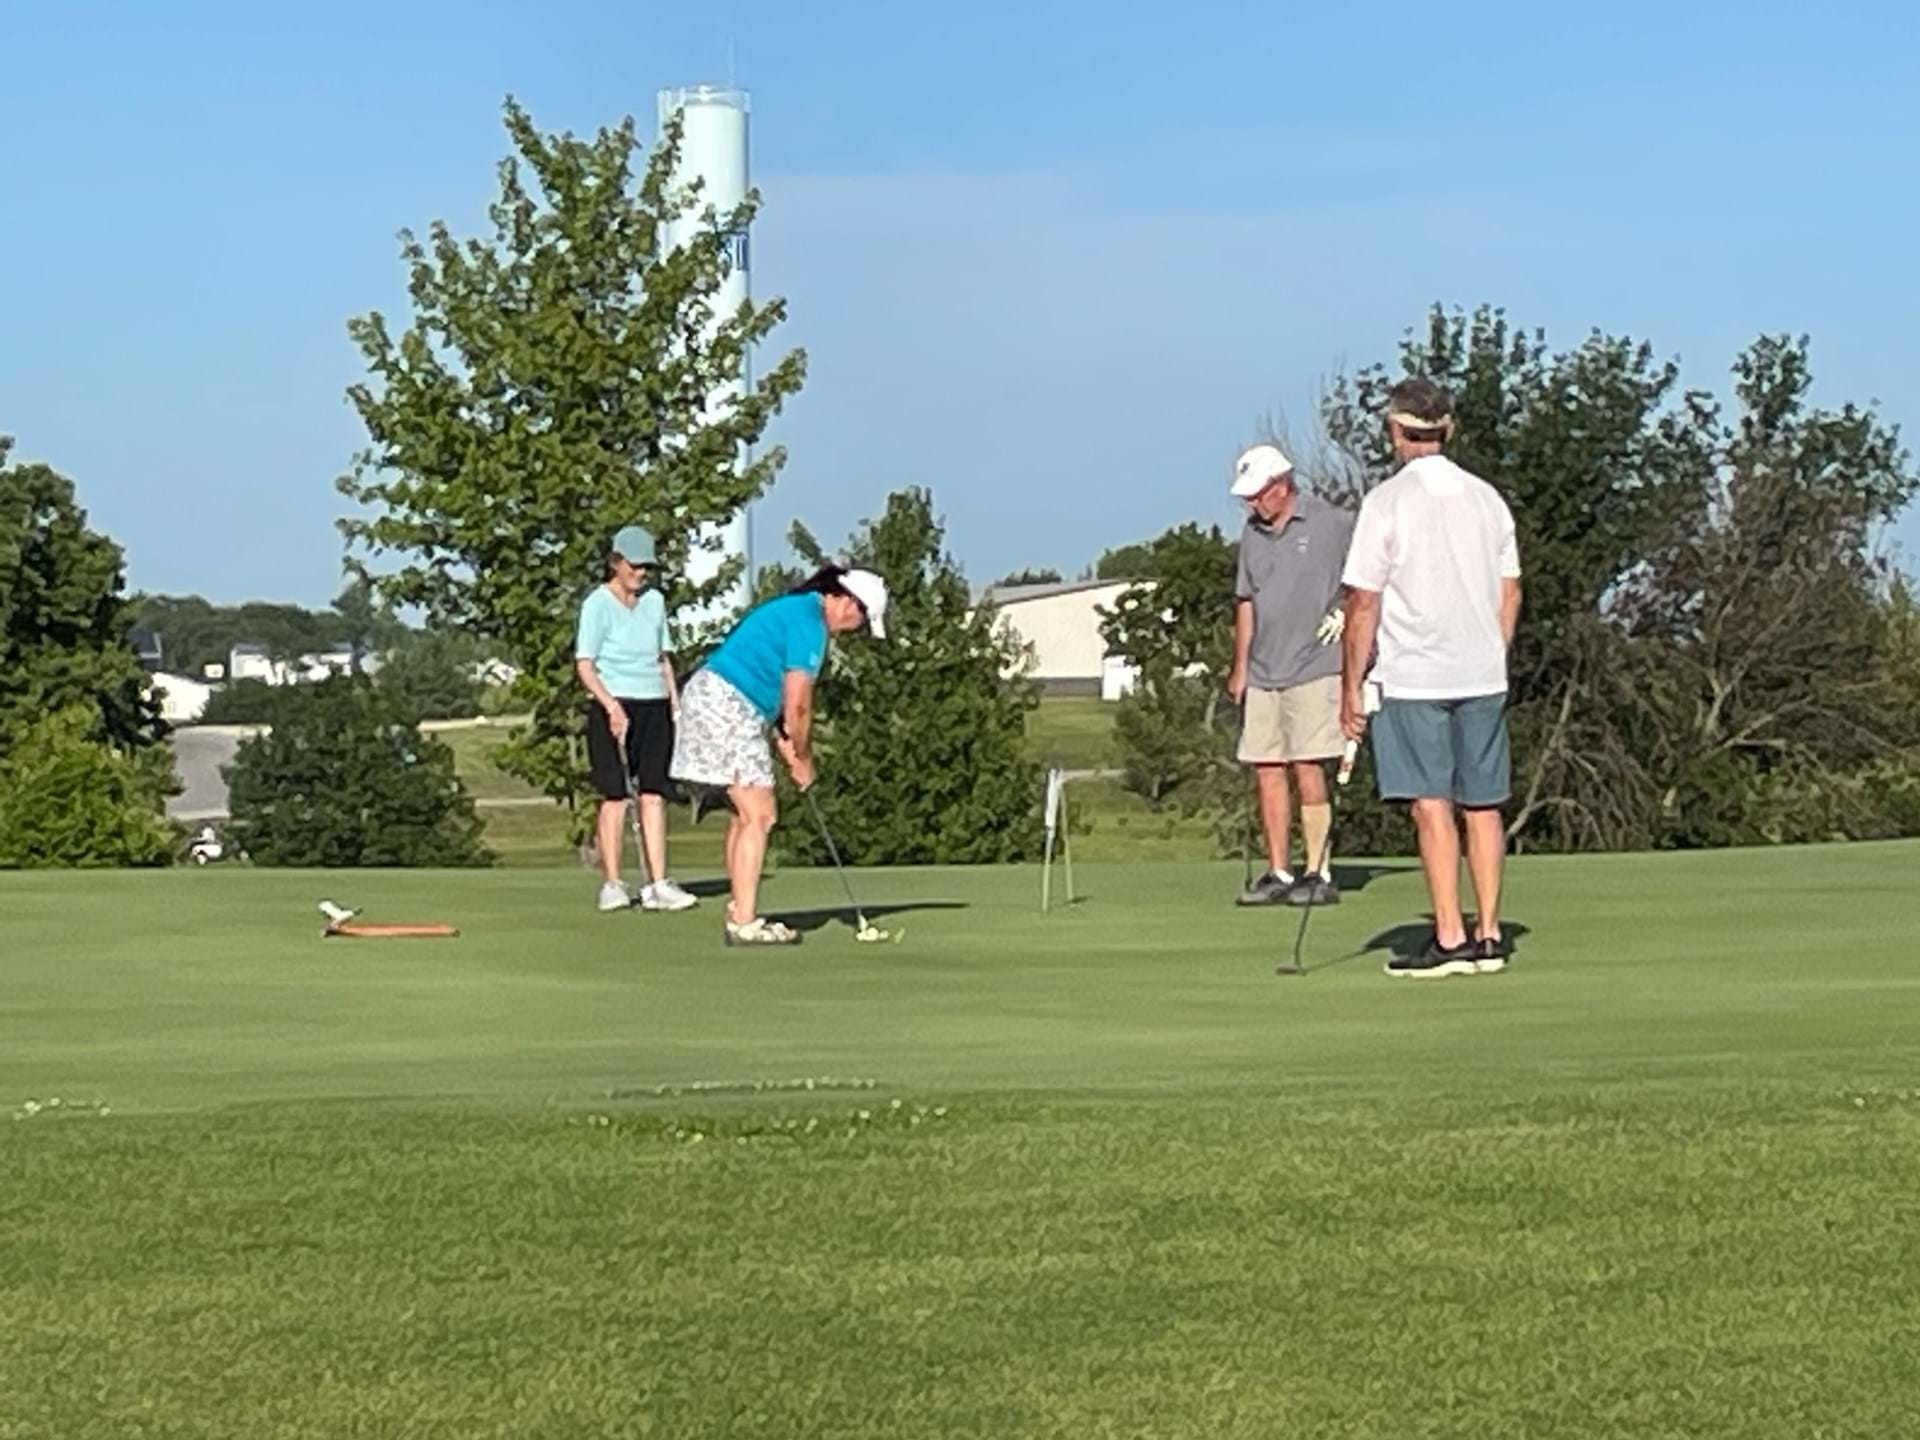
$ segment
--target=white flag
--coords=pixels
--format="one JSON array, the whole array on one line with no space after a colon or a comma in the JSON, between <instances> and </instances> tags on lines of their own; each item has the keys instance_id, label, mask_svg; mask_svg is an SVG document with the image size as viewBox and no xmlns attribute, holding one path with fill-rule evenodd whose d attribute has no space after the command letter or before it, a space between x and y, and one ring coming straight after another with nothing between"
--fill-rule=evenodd
<instances>
[{"instance_id":1,"label":"white flag","mask_svg":"<svg viewBox=\"0 0 1920 1440\"><path fill-rule=\"evenodd\" d=\"M1050 837L1057 831L1058 818L1064 785L1064 773L1058 769L1053 769L1048 772L1048 778L1045 808L1045 827Z\"/></svg>"}]
</instances>

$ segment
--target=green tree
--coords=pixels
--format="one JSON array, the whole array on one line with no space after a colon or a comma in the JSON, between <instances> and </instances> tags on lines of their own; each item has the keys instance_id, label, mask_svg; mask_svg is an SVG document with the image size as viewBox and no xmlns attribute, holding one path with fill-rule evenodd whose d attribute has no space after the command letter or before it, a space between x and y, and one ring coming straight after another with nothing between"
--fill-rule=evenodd
<instances>
[{"instance_id":1,"label":"green tree","mask_svg":"<svg viewBox=\"0 0 1920 1440\"><path fill-rule=\"evenodd\" d=\"M1108 648L1137 669L1135 687L1116 707L1115 734L1126 785L1153 803L1175 802L1190 813L1213 811L1238 816L1244 808L1244 783L1233 762L1236 720L1224 687L1232 656L1237 546L1218 529L1188 523L1140 546L1137 583L1123 592L1102 619L1102 633ZM1225 827L1237 836L1243 825L1237 820Z\"/></svg>"},{"instance_id":2,"label":"green tree","mask_svg":"<svg viewBox=\"0 0 1920 1440\"><path fill-rule=\"evenodd\" d=\"M266 681L251 677L225 683L214 690L200 716L200 723L210 725L256 725L273 723L283 700L294 693L295 687L270 685Z\"/></svg>"},{"instance_id":3,"label":"green tree","mask_svg":"<svg viewBox=\"0 0 1920 1440\"><path fill-rule=\"evenodd\" d=\"M471 799L455 771L451 749L421 732L405 706L363 677L341 676L287 690L269 731L243 742L230 769L230 840L257 864L288 867L423 866L465 867L491 863Z\"/></svg>"},{"instance_id":4,"label":"green tree","mask_svg":"<svg viewBox=\"0 0 1920 1440\"><path fill-rule=\"evenodd\" d=\"M1874 538L1920 488L1894 428L1855 406L1827 412L1808 405L1811 371L1805 342L1767 336L1738 358L1734 367L1738 413L1709 505L1628 585L1614 607L1636 681L1620 690L1632 705L1618 721L1640 770L1625 769L1655 844L1680 846L1882 837L1906 832L1913 818L1899 798L1920 780L1920 662L1910 594Z\"/></svg>"},{"instance_id":5,"label":"green tree","mask_svg":"<svg viewBox=\"0 0 1920 1440\"><path fill-rule=\"evenodd\" d=\"M804 356L794 351L763 370L752 390L714 403L785 316L783 301L745 302L732 314L716 315L715 298L759 197L721 215L672 178L681 127L673 121L635 181L636 133L631 119L590 139L543 134L511 99L504 120L517 154L501 165L490 236L462 241L436 221L424 242L403 233L413 319L397 337L379 312L349 325L371 374L348 392L371 441L340 489L373 512L342 522L350 546L405 562L372 582L388 603L422 609L436 625L495 637L523 668L516 699L532 708L532 723L503 748L502 764L551 795L572 802L587 792L572 644L577 605L602 573L607 540L621 524L643 522L658 536L672 607L710 604L738 576L737 560L702 585L688 582L686 562L697 535L764 492L785 461L780 446L748 452L804 376ZM663 226L692 213L707 221L692 241L666 251Z\"/></svg>"},{"instance_id":6,"label":"green tree","mask_svg":"<svg viewBox=\"0 0 1920 1440\"><path fill-rule=\"evenodd\" d=\"M81 701L46 714L0 744L0 868L161 866L175 859L180 844L174 830L162 817L162 807L174 784L165 747L121 748L101 740L102 716L95 706Z\"/></svg>"},{"instance_id":7,"label":"green tree","mask_svg":"<svg viewBox=\"0 0 1920 1440\"><path fill-rule=\"evenodd\" d=\"M1061 583L1063 577L1058 570L1050 568L1029 568L1009 573L996 582L994 588L1008 588L1012 587Z\"/></svg>"},{"instance_id":8,"label":"green tree","mask_svg":"<svg viewBox=\"0 0 1920 1440\"><path fill-rule=\"evenodd\" d=\"M1430 375L1453 390L1459 429L1448 451L1507 497L1519 532L1527 595L1510 667L1516 799L1509 826L1516 843L1559 849L1750 843L1847 833L1897 833L1905 787L1891 779L1913 762L1911 629L1901 620L1892 569L1875 550L1875 534L1919 485L1894 427L1855 405L1828 412L1808 405L1811 368L1806 341L1765 336L1734 361L1735 421L1707 394L1680 389L1678 367L1643 342L1596 333L1564 352L1487 307L1468 314L1437 309L1403 344L1396 367L1374 366L1331 387L1322 420L1336 451L1319 486L1350 502L1395 468L1381 418L1386 392L1400 375ZM1341 832L1349 846L1386 848L1397 820L1354 793Z\"/></svg>"},{"instance_id":9,"label":"green tree","mask_svg":"<svg viewBox=\"0 0 1920 1440\"><path fill-rule=\"evenodd\" d=\"M419 720L465 719L480 714L482 687L477 668L485 658L483 645L462 633L418 633L387 653L375 677L375 684Z\"/></svg>"},{"instance_id":10,"label":"green tree","mask_svg":"<svg viewBox=\"0 0 1920 1440\"><path fill-rule=\"evenodd\" d=\"M1147 577L1152 560L1152 542L1135 542L1104 551L1093 565L1090 578L1105 580L1136 580Z\"/></svg>"},{"instance_id":11,"label":"green tree","mask_svg":"<svg viewBox=\"0 0 1920 1440\"><path fill-rule=\"evenodd\" d=\"M1613 808L1622 792L1588 794L1609 782L1588 770L1603 753L1618 761L1619 736L1598 733L1603 713L1589 697L1618 656L1606 608L1630 573L1656 559L1709 500L1722 438L1716 403L1702 392L1681 390L1677 363L1660 360L1648 343L1594 332L1570 351L1554 351L1543 331L1520 328L1491 306L1469 313L1433 308L1423 329L1402 341L1397 366L1376 365L1333 384L1323 406L1322 422L1333 448L1334 469L1319 485L1355 509L1363 492L1398 468L1383 423L1386 393L1402 375L1427 375L1453 391L1457 429L1448 453L1502 492L1514 514L1525 572L1525 608L1510 660L1510 715L1516 757L1514 833L1521 841L1560 849L1592 829L1592 804ZM1386 812L1353 796L1343 828L1352 845L1394 832Z\"/></svg>"},{"instance_id":12,"label":"green tree","mask_svg":"<svg viewBox=\"0 0 1920 1440\"><path fill-rule=\"evenodd\" d=\"M90 709L95 740L128 753L158 745L166 733L129 640L134 618L124 592L122 551L111 539L89 528L71 481L45 464L10 464L11 437L0 436L0 751L44 716L79 705Z\"/></svg>"},{"instance_id":13,"label":"green tree","mask_svg":"<svg viewBox=\"0 0 1920 1440\"><path fill-rule=\"evenodd\" d=\"M845 563L878 571L889 585L888 642L862 636L834 647L816 692L821 778L815 793L846 861L863 864L1002 863L1029 857L1039 846L1043 776L1025 752L1025 723L1038 691L1023 675L1024 652L998 625L991 608L974 609L964 577L943 546L944 531L928 491L911 489L890 495L883 516L864 525L847 546ZM782 853L803 862L826 863L825 851L783 775ZM825 559L810 534L796 526L794 547L810 565Z\"/></svg>"},{"instance_id":14,"label":"green tree","mask_svg":"<svg viewBox=\"0 0 1920 1440\"><path fill-rule=\"evenodd\" d=\"M175 840L163 817L165 799L176 790L163 724L131 645L132 612L123 590L122 553L114 541L90 528L70 481L45 464L10 464L11 439L0 435L0 864L12 866L149 865L171 859Z\"/></svg>"},{"instance_id":15,"label":"green tree","mask_svg":"<svg viewBox=\"0 0 1920 1440\"><path fill-rule=\"evenodd\" d=\"M404 644L412 633L398 617L391 606L383 601L364 574L355 574L333 601L332 611L338 618L342 635L353 656L353 670L358 673L365 669L368 657L382 656Z\"/></svg>"}]
</instances>

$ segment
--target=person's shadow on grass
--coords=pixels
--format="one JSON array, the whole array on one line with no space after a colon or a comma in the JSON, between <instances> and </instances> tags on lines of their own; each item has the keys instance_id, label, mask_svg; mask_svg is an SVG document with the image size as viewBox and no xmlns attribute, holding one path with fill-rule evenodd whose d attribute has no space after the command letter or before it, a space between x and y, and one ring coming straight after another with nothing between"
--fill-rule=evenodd
<instances>
[{"instance_id":1,"label":"person's shadow on grass","mask_svg":"<svg viewBox=\"0 0 1920 1440\"><path fill-rule=\"evenodd\" d=\"M1416 871L1420 866L1410 863L1344 862L1336 858L1332 865L1334 883L1343 892L1359 892L1380 877Z\"/></svg>"},{"instance_id":2,"label":"person's shadow on grass","mask_svg":"<svg viewBox=\"0 0 1920 1440\"><path fill-rule=\"evenodd\" d=\"M768 917L804 933L816 932L836 921L842 922L850 929L857 929L858 923L851 907L843 905L799 910L768 910ZM861 906L861 910L869 922L877 924L890 917L924 911L949 911L969 908L968 902L948 901L923 901Z\"/></svg>"},{"instance_id":3,"label":"person's shadow on grass","mask_svg":"<svg viewBox=\"0 0 1920 1440\"><path fill-rule=\"evenodd\" d=\"M1405 958L1419 953L1434 935L1433 917L1429 913L1422 922L1409 922L1391 927L1372 936L1357 950L1326 964L1331 965L1376 954L1385 954L1392 958ZM1520 922L1503 919L1501 926L1503 935L1517 954L1521 940L1530 932L1530 927ZM1473 933L1476 917L1468 913L1465 922L1469 936Z\"/></svg>"}]
</instances>

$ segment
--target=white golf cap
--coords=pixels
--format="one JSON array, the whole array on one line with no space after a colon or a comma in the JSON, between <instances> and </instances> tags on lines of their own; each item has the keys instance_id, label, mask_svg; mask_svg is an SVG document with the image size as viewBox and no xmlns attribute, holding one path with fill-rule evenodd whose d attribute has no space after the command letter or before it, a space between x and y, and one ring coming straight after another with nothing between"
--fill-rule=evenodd
<instances>
[{"instance_id":1,"label":"white golf cap","mask_svg":"<svg viewBox=\"0 0 1920 1440\"><path fill-rule=\"evenodd\" d=\"M1278 447L1270 444L1252 446L1242 454L1237 461L1230 493L1234 497L1245 499L1258 495L1271 483L1290 474L1294 468L1292 462Z\"/></svg>"},{"instance_id":2,"label":"white golf cap","mask_svg":"<svg viewBox=\"0 0 1920 1440\"><path fill-rule=\"evenodd\" d=\"M888 598L885 582L878 574L864 569L850 569L840 577L841 586L861 604L866 613L869 629L876 638L884 640L886 636L884 619Z\"/></svg>"}]
</instances>

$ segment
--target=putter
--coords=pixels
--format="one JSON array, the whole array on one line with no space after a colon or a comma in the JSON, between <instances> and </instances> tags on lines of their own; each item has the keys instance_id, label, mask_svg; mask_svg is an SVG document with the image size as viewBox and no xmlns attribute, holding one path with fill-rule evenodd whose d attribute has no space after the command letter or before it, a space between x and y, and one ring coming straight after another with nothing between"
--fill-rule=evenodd
<instances>
[{"instance_id":1,"label":"putter","mask_svg":"<svg viewBox=\"0 0 1920 1440\"><path fill-rule=\"evenodd\" d=\"M854 914L858 927L857 938L863 941L882 940L888 938L887 933L870 925L853 893L850 882L822 813L814 796L812 787L801 791L807 803Z\"/></svg>"},{"instance_id":2,"label":"putter","mask_svg":"<svg viewBox=\"0 0 1920 1440\"><path fill-rule=\"evenodd\" d=\"M1317 890L1317 885L1309 894L1296 935L1291 962L1276 965L1275 973L1281 975L1304 975L1308 973L1303 961L1304 944L1313 910L1313 903ZM1359 741L1349 738L1344 748L1336 777L1336 791L1343 791L1350 780L1357 757ZM1331 815L1321 858L1320 874L1331 875L1339 808L1336 804Z\"/></svg>"},{"instance_id":3,"label":"putter","mask_svg":"<svg viewBox=\"0 0 1920 1440\"><path fill-rule=\"evenodd\" d=\"M1243 847L1244 875L1243 894L1252 890L1254 879L1252 854L1254 815L1250 801L1249 806L1243 818ZM1237 708L1243 734L1245 725L1245 702L1244 695Z\"/></svg>"},{"instance_id":4,"label":"putter","mask_svg":"<svg viewBox=\"0 0 1920 1440\"><path fill-rule=\"evenodd\" d=\"M1243 893L1252 890L1254 879L1252 856L1253 830L1253 819L1250 813L1243 818L1243 846L1244 876Z\"/></svg>"}]
</instances>

